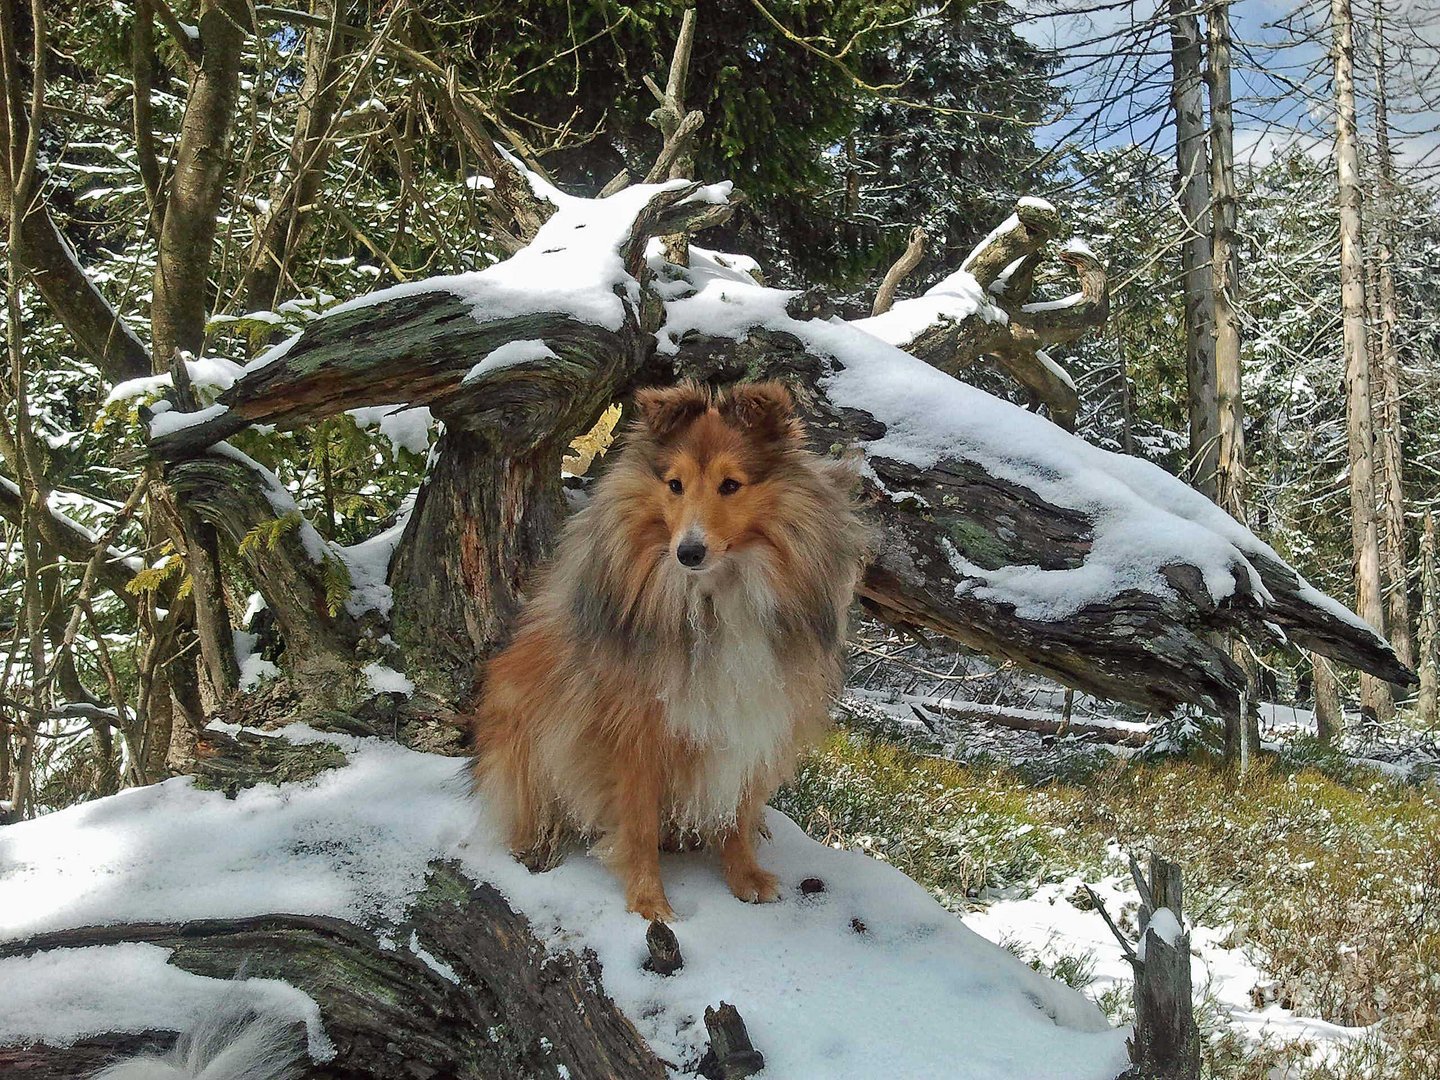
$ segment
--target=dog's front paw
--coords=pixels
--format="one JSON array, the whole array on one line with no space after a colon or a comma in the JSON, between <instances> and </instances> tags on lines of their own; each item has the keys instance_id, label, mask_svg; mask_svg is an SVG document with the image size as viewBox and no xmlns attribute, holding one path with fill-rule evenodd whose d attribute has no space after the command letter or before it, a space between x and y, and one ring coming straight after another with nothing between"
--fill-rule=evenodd
<instances>
[{"instance_id":1,"label":"dog's front paw","mask_svg":"<svg viewBox=\"0 0 1440 1080\"><path fill-rule=\"evenodd\" d=\"M673 922L676 917L662 888L631 891L627 897L627 910L636 913L648 921Z\"/></svg>"},{"instance_id":2,"label":"dog's front paw","mask_svg":"<svg viewBox=\"0 0 1440 1080\"><path fill-rule=\"evenodd\" d=\"M753 864L752 866L727 870L726 879L733 894L739 899L748 903L767 903L777 901L780 895L779 880L775 875Z\"/></svg>"}]
</instances>

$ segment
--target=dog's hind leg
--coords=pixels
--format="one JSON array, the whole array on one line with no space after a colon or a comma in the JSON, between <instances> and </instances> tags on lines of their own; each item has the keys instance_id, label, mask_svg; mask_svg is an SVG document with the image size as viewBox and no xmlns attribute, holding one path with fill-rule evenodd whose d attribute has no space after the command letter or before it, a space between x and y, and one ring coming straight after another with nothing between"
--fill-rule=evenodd
<instances>
[{"instance_id":1,"label":"dog's hind leg","mask_svg":"<svg viewBox=\"0 0 1440 1080\"><path fill-rule=\"evenodd\" d=\"M487 740L474 766L476 789L491 809L491 815L515 858L534 872L552 869L563 854L565 828L555 815L554 800L541 788L532 766L529 742L519 732L502 730Z\"/></svg>"}]
</instances>

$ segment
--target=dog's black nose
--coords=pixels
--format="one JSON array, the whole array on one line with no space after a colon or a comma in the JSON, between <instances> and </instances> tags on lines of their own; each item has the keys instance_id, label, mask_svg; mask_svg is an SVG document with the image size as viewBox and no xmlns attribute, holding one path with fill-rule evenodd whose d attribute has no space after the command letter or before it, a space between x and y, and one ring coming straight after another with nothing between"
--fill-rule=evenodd
<instances>
[{"instance_id":1,"label":"dog's black nose","mask_svg":"<svg viewBox=\"0 0 1440 1080\"><path fill-rule=\"evenodd\" d=\"M698 568L703 562L707 553L707 549L703 542L688 540L681 543L677 548L676 554L679 562L689 568Z\"/></svg>"}]
</instances>

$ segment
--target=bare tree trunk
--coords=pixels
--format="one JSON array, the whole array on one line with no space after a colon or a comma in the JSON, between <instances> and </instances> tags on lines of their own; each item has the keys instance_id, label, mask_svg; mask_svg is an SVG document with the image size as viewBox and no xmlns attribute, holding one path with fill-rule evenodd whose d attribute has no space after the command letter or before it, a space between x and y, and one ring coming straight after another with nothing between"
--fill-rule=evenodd
<instances>
[{"instance_id":1,"label":"bare tree trunk","mask_svg":"<svg viewBox=\"0 0 1440 1080\"><path fill-rule=\"evenodd\" d=\"M229 147L238 96L242 47L251 22L247 0L203 0L199 17L200 59L194 67L159 238L151 314L154 369L174 372L177 396L188 394L180 352L202 354L210 292L208 285L218 218L230 162ZM166 513L195 585L195 617L211 691L219 698L235 689L238 672L215 552L219 549L213 528L176 508Z\"/></svg>"},{"instance_id":2,"label":"bare tree trunk","mask_svg":"<svg viewBox=\"0 0 1440 1080\"><path fill-rule=\"evenodd\" d=\"M1206 154L1207 136L1202 95L1200 29L1189 0L1170 0L1172 55L1172 103L1175 114L1178 204L1186 237L1181 249L1185 319L1191 479L1195 486L1213 499L1217 496L1219 421L1215 366L1211 256L1211 227L1209 177Z\"/></svg>"},{"instance_id":3,"label":"bare tree trunk","mask_svg":"<svg viewBox=\"0 0 1440 1080\"><path fill-rule=\"evenodd\" d=\"M1206 70L1210 107L1210 189L1212 194L1211 271L1215 340L1214 353L1217 426L1215 502L1239 521L1246 522L1245 483L1244 405L1242 392L1241 337L1235 306L1238 289L1237 215L1231 95L1229 0L1212 5L1207 16L1209 47Z\"/></svg>"},{"instance_id":4,"label":"bare tree trunk","mask_svg":"<svg viewBox=\"0 0 1440 1080\"><path fill-rule=\"evenodd\" d=\"M447 431L440 441L435 470L422 488L397 553L391 577L396 596L396 638L406 647L411 673L448 696L466 699L474 688L480 664L500 642L518 610L528 572L547 555L566 513L559 474L563 444L550 442L521 450L503 447L463 430Z\"/></svg>"},{"instance_id":5,"label":"bare tree trunk","mask_svg":"<svg viewBox=\"0 0 1440 1080\"><path fill-rule=\"evenodd\" d=\"M1421 602L1418 660L1420 684L1418 704L1418 718L1421 726L1428 730L1434 730L1440 720L1440 654L1440 582L1436 569L1436 540L1433 514L1427 512L1420 550Z\"/></svg>"},{"instance_id":6,"label":"bare tree trunk","mask_svg":"<svg viewBox=\"0 0 1440 1080\"><path fill-rule=\"evenodd\" d=\"M1380 384L1379 438L1383 523L1381 538L1386 597L1387 631L1401 662L1413 667L1414 650L1408 589L1406 525L1404 507L1400 362L1397 343L1398 307L1393 274L1392 223L1394 191L1394 169L1388 129L1387 64L1383 2L1376 0L1374 33L1375 67L1375 114L1378 182L1371 221L1375 242L1375 252L1379 342L1374 352Z\"/></svg>"},{"instance_id":7,"label":"bare tree trunk","mask_svg":"<svg viewBox=\"0 0 1440 1080\"><path fill-rule=\"evenodd\" d=\"M193 70L158 249L153 286L152 319L153 362L157 371L167 371L178 349L198 355L202 351L210 292L208 284L218 217L230 160L229 147L238 97L241 54L250 18L247 0L203 0L199 20L202 62Z\"/></svg>"},{"instance_id":8,"label":"bare tree trunk","mask_svg":"<svg viewBox=\"0 0 1440 1080\"><path fill-rule=\"evenodd\" d=\"M1198 1080L1200 1073L1200 1035L1194 1018L1189 930L1185 929L1181 867L1152 852L1149 861L1149 879L1143 882L1138 867L1132 861L1132 872L1143 897L1140 918L1142 949L1132 964L1135 968L1135 1034L1130 1053L1139 1075L1147 1080Z\"/></svg>"},{"instance_id":9,"label":"bare tree trunk","mask_svg":"<svg viewBox=\"0 0 1440 1080\"><path fill-rule=\"evenodd\" d=\"M1238 289L1238 264L1231 86L1231 37L1228 0L1223 0L1207 10L1208 53L1205 74L1210 104L1209 149L1209 177L1212 196L1210 286L1214 332L1215 446L1214 501L1242 523L1248 520L1245 498L1246 474L1240 328L1235 306ZM1226 758L1246 764L1259 752L1258 695L1255 661L1241 640L1231 639L1231 654L1245 673L1249 690L1241 717L1226 720Z\"/></svg>"},{"instance_id":10,"label":"bare tree trunk","mask_svg":"<svg viewBox=\"0 0 1440 1080\"><path fill-rule=\"evenodd\" d=\"M1313 652L1308 654L1312 666L1314 699L1313 703L1317 737L1323 742L1330 743L1344 730L1343 708L1339 683L1332 665L1323 657Z\"/></svg>"},{"instance_id":11,"label":"bare tree trunk","mask_svg":"<svg viewBox=\"0 0 1440 1080\"><path fill-rule=\"evenodd\" d=\"M1366 316L1358 142L1353 71L1354 56L1353 23L1350 0L1332 0L1334 43L1336 111L1336 136L1341 244L1341 279L1353 550L1358 614L1383 635L1385 630L1374 473L1375 454ZM1388 685L1372 676L1361 674L1362 707L1372 709L1379 720L1393 716L1393 702Z\"/></svg>"}]
</instances>

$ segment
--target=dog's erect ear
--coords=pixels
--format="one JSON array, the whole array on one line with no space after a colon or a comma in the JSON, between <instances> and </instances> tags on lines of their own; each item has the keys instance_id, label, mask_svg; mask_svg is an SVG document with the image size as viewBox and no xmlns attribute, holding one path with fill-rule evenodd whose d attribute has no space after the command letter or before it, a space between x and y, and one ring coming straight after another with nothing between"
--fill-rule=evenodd
<instances>
[{"instance_id":1,"label":"dog's erect ear","mask_svg":"<svg viewBox=\"0 0 1440 1080\"><path fill-rule=\"evenodd\" d=\"M772 441L803 441L803 427L795 416L793 399L787 387L779 380L735 385L718 405L718 410L726 420L759 438Z\"/></svg>"},{"instance_id":2,"label":"dog's erect ear","mask_svg":"<svg viewBox=\"0 0 1440 1080\"><path fill-rule=\"evenodd\" d=\"M663 442L673 437L706 411L712 405L709 389L689 380L673 387L645 388L635 394L635 403L641 424L655 438Z\"/></svg>"}]
</instances>

